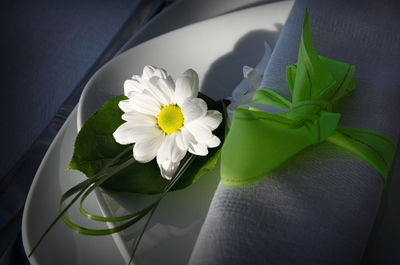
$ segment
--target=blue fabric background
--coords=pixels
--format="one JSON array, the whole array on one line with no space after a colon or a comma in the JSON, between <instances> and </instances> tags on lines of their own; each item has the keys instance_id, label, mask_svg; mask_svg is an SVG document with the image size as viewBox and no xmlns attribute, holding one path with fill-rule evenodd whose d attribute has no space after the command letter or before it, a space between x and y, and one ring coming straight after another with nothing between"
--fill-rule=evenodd
<instances>
[{"instance_id":1,"label":"blue fabric background","mask_svg":"<svg viewBox=\"0 0 400 265\"><path fill-rule=\"evenodd\" d=\"M133 12L141 5L139 0L117 0L113 1L101 0L64 0L10 1L6 0L0 3L0 76L1 84L0 111L1 125L0 135L1 139L0 164L0 264L28 264L22 246L21 238L18 234L21 226L22 206L35 171L47 148L66 117L60 115L68 115L70 106L66 110L59 111L61 105L74 89L82 85L90 69L99 65L99 59L109 56L108 52L113 49L113 40L125 26L127 21L131 23ZM29 149L28 155L22 155ZM150 6L155 1L148 1ZM43 130L51 123L50 128ZM59 116L54 118L57 112Z\"/></svg>"},{"instance_id":2,"label":"blue fabric background","mask_svg":"<svg viewBox=\"0 0 400 265\"><path fill-rule=\"evenodd\" d=\"M62 103L79 83L89 69L104 50L134 9L138 1L122 0L109 1L105 0L60 0L56 1L46 0L33 1L24 0L20 1L3 1L0 10L0 56L1 60L0 71L1 89L0 106L1 124L0 137L1 141L0 164L0 180L12 167L50 121Z\"/></svg>"}]
</instances>

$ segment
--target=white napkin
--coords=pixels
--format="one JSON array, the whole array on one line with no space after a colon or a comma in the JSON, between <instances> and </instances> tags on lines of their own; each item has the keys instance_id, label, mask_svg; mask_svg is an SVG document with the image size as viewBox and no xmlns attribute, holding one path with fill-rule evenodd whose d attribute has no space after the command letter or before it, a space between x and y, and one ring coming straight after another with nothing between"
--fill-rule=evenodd
<instances>
[{"instance_id":1,"label":"white napkin","mask_svg":"<svg viewBox=\"0 0 400 265\"><path fill-rule=\"evenodd\" d=\"M382 180L377 172L348 152L330 143L323 143L306 149L288 161L274 172L256 183L238 188L229 187L219 184L191 257L189 264L335 264L359 264L361 260L377 211L383 186ZM400 73L400 44L399 18L396 14L395 1L315 1L297 0L291 12L265 72L261 86L271 88L289 98L289 91L286 83L285 68L296 61L305 7L309 9L312 40L318 53L329 58L356 65L356 89L350 96L342 100L337 109L343 115L339 125L374 130L385 134L397 142L400 131Z\"/></svg>"}]
</instances>

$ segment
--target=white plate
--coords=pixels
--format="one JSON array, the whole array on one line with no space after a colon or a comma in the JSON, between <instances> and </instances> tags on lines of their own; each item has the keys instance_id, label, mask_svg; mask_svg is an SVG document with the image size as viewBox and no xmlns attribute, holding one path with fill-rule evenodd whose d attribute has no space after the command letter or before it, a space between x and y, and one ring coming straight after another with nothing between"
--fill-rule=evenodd
<instances>
[{"instance_id":1,"label":"white plate","mask_svg":"<svg viewBox=\"0 0 400 265\"><path fill-rule=\"evenodd\" d=\"M273 47L293 3L289 1L264 5L240 11L188 26L153 39L124 53L101 68L89 81L81 97L77 118L79 127L85 120L109 98L122 93L123 82L133 74L141 74L142 68L147 64L159 66L166 69L175 77L187 69L192 68L198 72L200 79L200 90L216 99L229 96L231 91L241 79L243 65L255 65L263 52L264 39ZM217 169L201 178L198 182L185 190L171 193L165 198L156 212L139 248L135 264L186 264L206 213L219 178ZM61 194L74 184L85 178L79 173L65 170L72 153L73 140L75 136L71 124L75 118L74 112L49 149L36 175L27 200L23 220L23 238L25 249L29 251L44 229L57 213L58 201ZM60 222L42 243L30 260L32 264L122 264L129 259L130 245L137 231L133 229L114 235L114 239L122 255L123 259L108 237L89 237L74 233ZM122 214L136 206L143 196L128 194L112 194L99 191L96 194L102 213L107 216ZM81 217L77 211L70 211L69 217L86 226L94 225ZM95 213L100 213L95 199L92 195L85 207Z\"/></svg>"},{"instance_id":2,"label":"white plate","mask_svg":"<svg viewBox=\"0 0 400 265\"><path fill-rule=\"evenodd\" d=\"M73 149L73 143L77 133L76 132L77 113L75 108L57 135L46 154L37 172L29 192L25 206L22 223L22 236L25 249L28 253L45 229L56 216L58 213L58 205L61 194L73 185L85 179L82 175L77 172L71 171L65 171L71 157ZM29 260L32 265L52 265L57 264L61 265L86 264L125 264L123 259L111 237L91 237L82 235L72 232L63 222L59 222L48 235L31 258ZM90 196L87 207L93 212L101 213L94 196ZM72 212L67 215L75 220L81 214ZM80 223L88 222L82 218Z\"/></svg>"}]
</instances>

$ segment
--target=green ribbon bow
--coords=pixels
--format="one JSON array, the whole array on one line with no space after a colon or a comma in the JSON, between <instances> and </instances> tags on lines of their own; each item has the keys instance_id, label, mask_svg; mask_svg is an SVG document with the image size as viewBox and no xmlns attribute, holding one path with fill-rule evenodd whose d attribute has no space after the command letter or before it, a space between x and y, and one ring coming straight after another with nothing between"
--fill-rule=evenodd
<instances>
[{"instance_id":1,"label":"green ribbon bow","mask_svg":"<svg viewBox=\"0 0 400 265\"><path fill-rule=\"evenodd\" d=\"M291 102L269 89L262 89L256 92L253 98L253 102L264 104L288 110L278 114L272 114L253 109L235 109L231 127L222 149L221 162L221 181L227 185L244 185L262 178L298 152L311 145L327 141L348 150L379 172L385 183L396 149L394 142L387 136L373 131L361 129L340 127L338 124L341 114L332 112L332 106L343 97L353 90L355 86L354 76L355 66L319 56L312 45L307 10L305 14L297 63L287 67L286 75L292 98Z\"/></svg>"}]
</instances>

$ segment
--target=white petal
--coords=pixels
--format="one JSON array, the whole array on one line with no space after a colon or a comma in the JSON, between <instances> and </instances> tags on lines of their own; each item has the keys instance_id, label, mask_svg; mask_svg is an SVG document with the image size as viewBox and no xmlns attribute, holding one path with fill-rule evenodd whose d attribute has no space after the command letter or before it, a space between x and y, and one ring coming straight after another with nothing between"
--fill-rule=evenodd
<instances>
[{"instance_id":1,"label":"white petal","mask_svg":"<svg viewBox=\"0 0 400 265\"><path fill-rule=\"evenodd\" d=\"M211 130L215 130L223 120L222 114L218 111L214 110L208 110L206 116L204 117L203 118L201 122L205 125Z\"/></svg>"},{"instance_id":2,"label":"white petal","mask_svg":"<svg viewBox=\"0 0 400 265\"><path fill-rule=\"evenodd\" d=\"M168 76L167 72L164 69L160 68L155 68L155 70L153 74L155 76L162 79L166 79Z\"/></svg>"},{"instance_id":3,"label":"white petal","mask_svg":"<svg viewBox=\"0 0 400 265\"><path fill-rule=\"evenodd\" d=\"M178 167L180 162L185 156L187 151L181 149L177 146L176 141L177 133L172 133L174 134L167 135L166 138L159 149L157 153L157 162L160 168L161 173L163 177L170 180Z\"/></svg>"},{"instance_id":4,"label":"white petal","mask_svg":"<svg viewBox=\"0 0 400 265\"><path fill-rule=\"evenodd\" d=\"M150 80L151 76L152 77L155 70L156 69L152 66L146 65L143 69L142 75L142 79L146 80Z\"/></svg>"},{"instance_id":5,"label":"white petal","mask_svg":"<svg viewBox=\"0 0 400 265\"><path fill-rule=\"evenodd\" d=\"M142 127L139 125L133 123L127 122L125 122L125 123L118 127L116 131L113 133L114 139L120 144L124 144L122 145L134 143L142 141L147 141L151 139L156 138L164 134L161 130L156 127Z\"/></svg>"},{"instance_id":6,"label":"white petal","mask_svg":"<svg viewBox=\"0 0 400 265\"><path fill-rule=\"evenodd\" d=\"M204 156L208 154L208 150L205 144L198 142L196 143L191 143L189 146L189 152L195 155Z\"/></svg>"},{"instance_id":7,"label":"white petal","mask_svg":"<svg viewBox=\"0 0 400 265\"><path fill-rule=\"evenodd\" d=\"M177 136L176 137L176 143L179 148L183 150L187 150L188 146L188 142L187 141L183 136L182 132L180 131L176 132Z\"/></svg>"},{"instance_id":8,"label":"white petal","mask_svg":"<svg viewBox=\"0 0 400 265\"><path fill-rule=\"evenodd\" d=\"M199 82L197 73L194 70L190 69L186 71L176 80L175 93L175 99L178 105L182 107L182 105L186 99L189 99L197 97L198 93L198 88Z\"/></svg>"},{"instance_id":9,"label":"white petal","mask_svg":"<svg viewBox=\"0 0 400 265\"><path fill-rule=\"evenodd\" d=\"M159 101L155 98L150 95L146 94L147 93L132 92L132 98L134 102L137 101L138 101L147 105L150 105L157 108L161 108L161 105Z\"/></svg>"},{"instance_id":10,"label":"white petal","mask_svg":"<svg viewBox=\"0 0 400 265\"><path fill-rule=\"evenodd\" d=\"M127 100L121 100L118 104L119 108L124 112L129 112L135 109L133 107L130 103L128 98Z\"/></svg>"},{"instance_id":11,"label":"white petal","mask_svg":"<svg viewBox=\"0 0 400 265\"><path fill-rule=\"evenodd\" d=\"M212 148L219 146L221 142L219 138L216 136L214 135L209 139L210 140L205 143L207 147Z\"/></svg>"},{"instance_id":12,"label":"white petal","mask_svg":"<svg viewBox=\"0 0 400 265\"><path fill-rule=\"evenodd\" d=\"M197 141L203 143L207 143L212 137L213 136L211 131L208 127L201 123L196 120L197 121L192 122L188 124L185 124L185 128L187 128L189 132L193 135L196 140Z\"/></svg>"},{"instance_id":13,"label":"white petal","mask_svg":"<svg viewBox=\"0 0 400 265\"><path fill-rule=\"evenodd\" d=\"M207 105L205 101L199 98L193 98L185 101L181 106L181 110L184 117L184 123L187 124L193 121L206 115L207 111Z\"/></svg>"},{"instance_id":14,"label":"white petal","mask_svg":"<svg viewBox=\"0 0 400 265\"><path fill-rule=\"evenodd\" d=\"M135 144L133 150L134 158L138 161L144 163L146 163L150 161L156 157L158 149L159 149L164 139L164 136L160 135L161 136L145 141L139 142Z\"/></svg>"},{"instance_id":15,"label":"white petal","mask_svg":"<svg viewBox=\"0 0 400 265\"><path fill-rule=\"evenodd\" d=\"M131 97L131 92L142 92L144 89L141 83L140 82L140 77L138 76L135 77L135 79L130 79L125 81L124 84L124 95L128 97Z\"/></svg>"},{"instance_id":16,"label":"white petal","mask_svg":"<svg viewBox=\"0 0 400 265\"><path fill-rule=\"evenodd\" d=\"M130 111L123 114L122 117L123 120L128 121L134 124L137 124L144 127L153 126L157 126L157 120L154 116L143 114L134 110L132 111Z\"/></svg>"},{"instance_id":17,"label":"white petal","mask_svg":"<svg viewBox=\"0 0 400 265\"><path fill-rule=\"evenodd\" d=\"M166 79L168 75L164 69L151 66L145 66L143 70L142 77L142 79L146 80L150 80L152 77L156 77Z\"/></svg>"},{"instance_id":18,"label":"white petal","mask_svg":"<svg viewBox=\"0 0 400 265\"><path fill-rule=\"evenodd\" d=\"M133 135L133 131L136 129L132 127L130 123L126 122L125 122L117 128L117 129L113 134L113 136L116 142L123 145L130 144L134 142Z\"/></svg>"},{"instance_id":19,"label":"white petal","mask_svg":"<svg viewBox=\"0 0 400 265\"><path fill-rule=\"evenodd\" d=\"M157 127L138 127L133 131L132 135L132 139L133 139L135 143L138 142L151 140L151 139L159 137L164 135L162 131Z\"/></svg>"},{"instance_id":20,"label":"white petal","mask_svg":"<svg viewBox=\"0 0 400 265\"><path fill-rule=\"evenodd\" d=\"M137 93L138 94L129 99L131 105L132 105L133 109L141 113L154 116L156 118L159 113L161 108L160 104L155 101L154 99L147 95ZM136 94L136 92L132 92L134 93Z\"/></svg>"},{"instance_id":21,"label":"white petal","mask_svg":"<svg viewBox=\"0 0 400 265\"><path fill-rule=\"evenodd\" d=\"M180 162L178 161L182 160L186 153L186 150L180 149L176 143L176 139L177 135L178 134L174 133L173 134L167 135L159 150L156 156L160 156L161 161Z\"/></svg>"},{"instance_id":22,"label":"white petal","mask_svg":"<svg viewBox=\"0 0 400 265\"><path fill-rule=\"evenodd\" d=\"M188 132L186 128L183 127L179 130L181 131L176 132L177 136L176 137L176 142L178 147L183 150L187 150L190 142L193 141L195 141L194 137ZM185 136L188 134L189 134L189 136ZM191 136L192 138L189 137Z\"/></svg>"},{"instance_id":23,"label":"white petal","mask_svg":"<svg viewBox=\"0 0 400 265\"><path fill-rule=\"evenodd\" d=\"M175 93L175 83L173 79L169 74L165 80L168 86L172 88L173 88L173 93Z\"/></svg>"},{"instance_id":24,"label":"white petal","mask_svg":"<svg viewBox=\"0 0 400 265\"><path fill-rule=\"evenodd\" d=\"M143 82L145 84L146 88L144 92L145 93L150 96L156 99L160 104L164 106L172 104L172 100L170 95L172 94L171 89L172 88L167 88L166 90L163 86L162 89L157 82L164 79L156 78L152 78L151 80L147 80Z\"/></svg>"},{"instance_id":25,"label":"white petal","mask_svg":"<svg viewBox=\"0 0 400 265\"><path fill-rule=\"evenodd\" d=\"M142 77L140 75L136 75L136 74L132 76L131 79L140 83L141 83Z\"/></svg>"},{"instance_id":26,"label":"white petal","mask_svg":"<svg viewBox=\"0 0 400 265\"><path fill-rule=\"evenodd\" d=\"M166 161L159 161L158 156L157 157L157 162L159 166L162 177L169 180L173 177L175 173L179 166L180 162L172 163L174 162Z\"/></svg>"},{"instance_id":27,"label":"white petal","mask_svg":"<svg viewBox=\"0 0 400 265\"><path fill-rule=\"evenodd\" d=\"M160 89L167 97L168 104L176 104L175 97L175 84L171 77L167 78L169 79L158 79L157 81L157 85Z\"/></svg>"}]
</instances>

